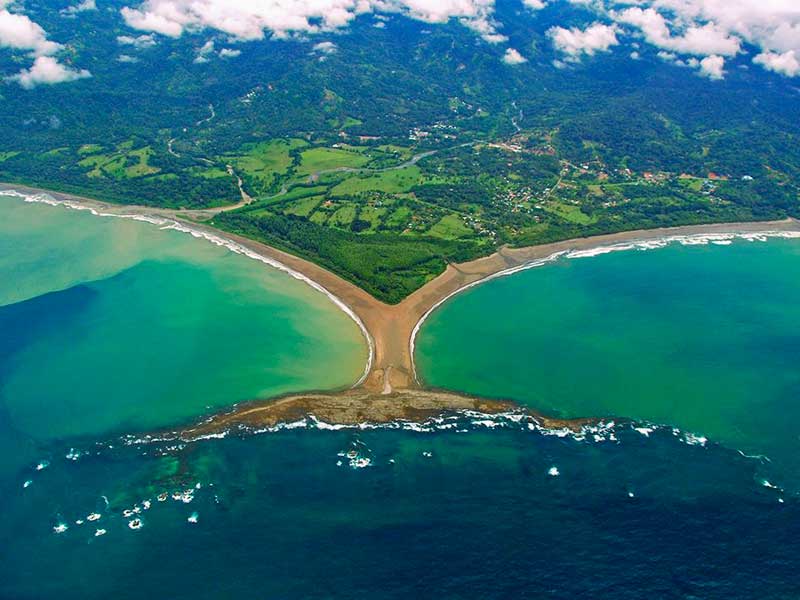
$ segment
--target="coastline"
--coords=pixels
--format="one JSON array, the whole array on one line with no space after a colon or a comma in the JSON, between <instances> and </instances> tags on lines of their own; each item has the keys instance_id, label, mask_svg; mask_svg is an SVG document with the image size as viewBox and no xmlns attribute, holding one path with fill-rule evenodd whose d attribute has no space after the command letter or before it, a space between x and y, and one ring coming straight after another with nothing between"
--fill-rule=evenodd
<instances>
[{"instance_id":1,"label":"coastline","mask_svg":"<svg viewBox=\"0 0 800 600\"><path fill-rule=\"evenodd\" d=\"M127 436L126 444L172 441L191 442L207 439L225 437L232 433L250 434L302 427L333 429L402 428L421 431L453 427L451 419L467 418L475 422L494 426L501 423L528 423L529 427L575 434L586 428L608 422L601 418L584 418L564 419L548 417L511 401L489 399L441 390L405 390L388 394L375 393L361 388L332 394L316 392L288 395L266 401L256 401L238 405L228 412L218 413L182 428Z\"/></svg>"},{"instance_id":2,"label":"coastline","mask_svg":"<svg viewBox=\"0 0 800 600\"><path fill-rule=\"evenodd\" d=\"M0 192L15 190L22 195L45 195L53 199L50 203L77 209L90 210L102 215L137 219L191 234L279 269L324 293L360 327L368 346L369 356L364 373L352 389L363 390L373 398L396 396L397 392L419 391L423 387L417 376L413 355L415 339L425 321L437 308L456 295L477 285L524 270L537 267L562 257L577 258L621 250L655 248L670 243L727 243L734 237L800 236L800 222L790 218L779 221L707 224L622 232L519 248L501 247L494 254L468 262L449 265L443 273L395 305L389 305L377 300L362 289L314 263L256 241L219 230L192 217L209 219L222 210L183 211L124 205L116 205L26 186L0 183ZM460 396L449 394L450 399L456 404L455 398ZM410 401L408 394L403 401Z\"/></svg>"}]
</instances>

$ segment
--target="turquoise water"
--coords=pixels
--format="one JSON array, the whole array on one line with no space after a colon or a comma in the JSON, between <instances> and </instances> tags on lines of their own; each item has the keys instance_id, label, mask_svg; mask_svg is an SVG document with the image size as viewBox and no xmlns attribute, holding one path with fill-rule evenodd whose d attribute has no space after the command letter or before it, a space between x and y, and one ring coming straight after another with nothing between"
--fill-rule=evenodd
<instances>
[{"instance_id":1,"label":"turquoise water","mask_svg":"<svg viewBox=\"0 0 800 600\"><path fill-rule=\"evenodd\" d=\"M361 376L366 359L366 345L356 324L319 292L283 273L189 235L130 220L96 217L88 213L0 197L0 406L10 429L38 441L136 431L175 425L238 402L311 388L328 389L349 386Z\"/></svg>"},{"instance_id":2,"label":"turquoise water","mask_svg":"<svg viewBox=\"0 0 800 600\"><path fill-rule=\"evenodd\" d=\"M171 441L143 444L118 433L183 421L241 397L276 394L285 389L347 385L358 377L366 353L357 328L325 299L297 281L206 243L145 224L106 219L49 207L0 202L0 372L0 599L254 598L351 599L660 598L796 598L800 583L794 559L800 549L800 503L793 491L763 485L767 478L780 484L773 462L744 456L713 437L704 443L668 427L640 431L623 423L573 436L542 431L512 419L457 416L421 432L396 428L320 430L312 426L184 444ZM475 290L499 293L498 340L532 328L503 321L533 297L525 274ZM680 249L630 255L654 260L660 280L681 277ZM720 257L739 246L693 254L691 264L729 268ZM461 336L438 355L443 362L466 347L496 344L491 335L480 342ZM585 268L590 281L603 280L603 257L546 269ZM575 325L590 310L592 284L573 280L585 300L574 313ZM780 245L789 267L794 246L774 242L752 247L767 260ZM789 281L772 300L773 311L784 314L794 283ZM507 394L519 377L529 390L526 372L504 370ZM471 297L472 291L435 314L429 325ZM658 386L653 382L640 391L659 407ZM563 412L596 407L564 399ZM370 460L368 468L351 468L351 455ZM463 370L471 392L482 378ZM533 360L507 354L505 359L518 367ZM427 326L419 342L422 353L430 342ZM512 295L502 293L503 285L519 281ZM747 265L766 269L754 254ZM461 369L481 366L477 357Z\"/></svg>"},{"instance_id":3,"label":"turquoise water","mask_svg":"<svg viewBox=\"0 0 800 600\"><path fill-rule=\"evenodd\" d=\"M588 258L564 259L473 288L449 301L424 324L417 345L418 368L427 382L437 386L515 399L546 413L569 417L598 416L627 417L678 427L751 454L764 454L783 469L795 489L800 489L800 439L797 434L800 406L800 240L773 239L765 243L739 240L728 246L684 246L676 244L658 250L616 252ZM465 339L481 341L470 344L458 343Z\"/></svg>"}]
</instances>

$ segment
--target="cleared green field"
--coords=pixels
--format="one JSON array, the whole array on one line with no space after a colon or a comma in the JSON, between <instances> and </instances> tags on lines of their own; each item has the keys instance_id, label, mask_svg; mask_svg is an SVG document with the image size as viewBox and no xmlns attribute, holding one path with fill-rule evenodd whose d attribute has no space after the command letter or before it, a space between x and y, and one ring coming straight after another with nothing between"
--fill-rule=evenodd
<instances>
[{"instance_id":1,"label":"cleared green field","mask_svg":"<svg viewBox=\"0 0 800 600\"><path fill-rule=\"evenodd\" d=\"M465 225L461 217L455 214L451 214L445 216L428 231L429 234L439 238L451 240L473 234L473 231Z\"/></svg>"},{"instance_id":2,"label":"cleared green field","mask_svg":"<svg viewBox=\"0 0 800 600\"><path fill-rule=\"evenodd\" d=\"M370 157L363 154L361 148L353 147L346 148L313 148L305 150L301 153L301 160L297 170L298 175L310 175L319 171L334 169L344 167L356 168L361 167L370 161Z\"/></svg>"},{"instance_id":3,"label":"cleared green field","mask_svg":"<svg viewBox=\"0 0 800 600\"><path fill-rule=\"evenodd\" d=\"M322 195L327 192L327 186L313 186L309 187L294 187L285 194L279 196L274 199L274 202L286 202L297 199L313 196Z\"/></svg>"},{"instance_id":4,"label":"cleared green field","mask_svg":"<svg viewBox=\"0 0 800 600\"><path fill-rule=\"evenodd\" d=\"M132 142L126 142L119 145L117 152L93 154L77 162L79 166L91 168L86 174L90 178L110 177L116 179L123 179L141 177L158 173L160 169L148 163L154 152L151 147L147 146L132 151Z\"/></svg>"},{"instance_id":5,"label":"cleared green field","mask_svg":"<svg viewBox=\"0 0 800 600\"><path fill-rule=\"evenodd\" d=\"M400 206L385 220L386 227L397 229L402 229L406 227L412 214L412 210L405 206Z\"/></svg>"},{"instance_id":6,"label":"cleared green field","mask_svg":"<svg viewBox=\"0 0 800 600\"><path fill-rule=\"evenodd\" d=\"M240 153L225 155L223 158L245 174L256 178L272 180L275 176L285 174L293 162L291 151L308 145L305 141L297 139L278 139L270 141L248 144L244 144Z\"/></svg>"},{"instance_id":7,"label":"cleared green field","mask_svg":"<svg viewBox=\"0 0 800 600\"><path fill-rule=\"evenodd\" d=\"M308 219L312 222L320 225L324 225L328 221L329 213L325 211L319 210L314 211Z\"/></svg>"},{"instance_id":8,"label":"cleared green field","mask_svg":"<svg viewBox=\"0 0 800 600\"><path fill-rule=\"evenodd\" d=\"M207 179L213 179L227 177L231 177L226 170L221 168L215 167L203 168L205 167L192 167L187 170L190 174Z\"/></svg>"},{"instance_id":9,"label":"cleared green field","mask_svg":"<svg viewBox=\"0 0 800 600\"><path fill-rule=\"evenodd\" d=\"M400 193L409 192L414 186L424 181L420 168L414 165L405 168L367 175L357 175L350 177L330 190L332 196L346 196L371 191L389 193Z\"/></svg>"},{"instance_id":10,"label":"cleared green field","mask_svg":"<svg viewBox=\"0 0 800 600\"><path fill-rule=\"evenodd\" d=\"M382 217L387 211L386 207L365 206L361 208L360 219L370 223L370 231L375 231L380 224Z\"/></svg>"},{"instance_id":11,"label":"cleared green field","mask_svg":"<svg viewBox=\"0 0 800 600\"><path fill-rule=\"evenodd\" d=\"M356 205L348 203L343 205L335 211L328 221L328 225L345 228L349 227L356 215Z\"/></svg>"},{"instance_id":12,"label":"cleared green field","mask_svg":"<svg viewBox=\"0 0 800 600\"><path fill-rule=\"evenodd\" d=\"M324 196L318 195L295 199L287 204L284 209L284 214L291 214L306 217L317 207L324 198Z\"/></svg>"},{"instance_id":13,"label":"cleared green field","mask_svg":"<svg viewBox=\"0 0 800 600\"><path fill-rule=\"evenodd\" d=\"M84 144L77 151L79 155L86 155L99 153L103 150L103 146L99 144Z\"/></svg>"},{"instance_id":14,"label":"cleared green field","mask_svg":"<svg viewBox=\"0 0 800 600\"><path fill-rule=\"evenodd\" d=\"M160 169L149 164L149 161L153 154L153 150L149 146L136 150L132 151L127 155L130 157L135 157L139 159L138 163L125 168L125 176L130 177L138 177L156 173L160 171Z\"/></svg>"},{"instance_id":15,"label":"cleared green field","mask_svg":"<svg viewBox=\"0 0 800 600\"><path fill-rule=\"evenodd\" d=\"M546 204L545 210L575 224L584 225L595 223L597 219L589 216L582 212L579 206L578 206L556 202Z\"/></svg>"}]
</instances>

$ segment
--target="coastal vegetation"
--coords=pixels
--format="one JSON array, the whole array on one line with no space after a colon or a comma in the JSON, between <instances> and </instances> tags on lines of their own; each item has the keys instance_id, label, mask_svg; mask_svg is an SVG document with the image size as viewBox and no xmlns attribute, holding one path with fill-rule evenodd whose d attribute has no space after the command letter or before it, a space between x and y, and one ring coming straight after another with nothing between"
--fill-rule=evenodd
<instances>
[{"instance_id":1,"label":"coastal vegetation","mask_svg":"<svg viewBox=\"0 0 800 600\"><path fill-rule=\"evenodd\" d=\"M176 209L230 207L250 198L246 206L214 217L213 224L293 252L327 267L384 301L395 303L442 272L448 263L488 254L503 245L522 246L626 230L716 222L766 220L800 215L800 130L797 93L788 82L753 69L732 69L724 81L710 82L643 49L637 62L612 51L584 65L570 65L567 83L546 36L552 16L515 12L513 1L496 7L512 39L526 40L530 62L512 67L502 63L500 49L487 44L476 54L473 33L454 22L434 28L399 16L390 27L376 27L369 16L353 21L352 36L337 38L324 58L306 41L294 39L253 42L236 58L196 61L202 36L191 35L136 47L121 41L130 33L112 11L91 11L69 30L43 1L30 0L27 10L51 32L68 34L76 58L91 60L92 79L30 91L8 84L0 97L5 117L0 123L0 179L121 203ZM14 68L13 57L0 53L0 71Z\"/></svg>"}]
</instances>

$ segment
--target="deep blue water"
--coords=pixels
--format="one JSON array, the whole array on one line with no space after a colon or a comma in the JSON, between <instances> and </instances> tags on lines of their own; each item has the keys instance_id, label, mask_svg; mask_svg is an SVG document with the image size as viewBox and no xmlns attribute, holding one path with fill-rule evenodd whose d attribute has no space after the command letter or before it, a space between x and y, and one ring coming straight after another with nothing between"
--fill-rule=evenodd
<instances>
[{"instance_id":1,"label":"deep blue water","mask_svg":"<svg viewBox=\"0 0 800 600\"><path fill-rule=\"evenodd\" d=\"M800 578L795 565L800 545L800 503L763 484L765 464L717 445L689 445L666 428L646 436L624 425L597 441L548 436L516 426L490 430L465 424L467 432L355 431L290 430L250 437L198 442L176 452L166 445L101 447L88 440L74 448L91 452L75 461L64 458L69 447L55 444L40 452L51 464L41 472L28 465L0 490L5 500L0 525L7 543L0 545L0 595L4 598L502 598L581 597L610 598L791 598L800 593ZM142 512L143 529L131 530L121 512L151 498L151 509ZM353 448L374 461L369 468L353 469L341 454ZM190 501L156 501L158 492L191 489L200 482ZM94 523L74 524L95 510L103 516ZM61 520L70 526L58 535L51 528ZM108 530L103 537L93 537L97 526ZM30 477L34 482L24 490L21 483ZM186 521L196 511L198 523Z\"/></svg>"}]
</instances>

